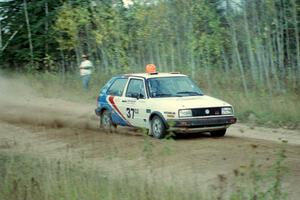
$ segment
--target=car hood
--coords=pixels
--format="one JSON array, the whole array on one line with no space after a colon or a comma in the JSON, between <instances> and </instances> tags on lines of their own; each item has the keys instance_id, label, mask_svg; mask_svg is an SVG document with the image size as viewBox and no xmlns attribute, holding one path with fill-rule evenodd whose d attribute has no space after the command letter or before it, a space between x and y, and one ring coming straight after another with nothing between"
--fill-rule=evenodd
<instances>
[{"instance_id":1,"label":"car hood","mask_svg":"<svg viewBox=\"0 0 300 200\"><path fill-rule=\"evenodd\" d=\"M161 98L155 98L155 102L161 107L162 106L166 108L184 109L187 108L199 108L212 107L216 107L231 106L231 105L221 100L205 95L201 96L195 96L181 97Z\"/></svg>"}]
</instances>

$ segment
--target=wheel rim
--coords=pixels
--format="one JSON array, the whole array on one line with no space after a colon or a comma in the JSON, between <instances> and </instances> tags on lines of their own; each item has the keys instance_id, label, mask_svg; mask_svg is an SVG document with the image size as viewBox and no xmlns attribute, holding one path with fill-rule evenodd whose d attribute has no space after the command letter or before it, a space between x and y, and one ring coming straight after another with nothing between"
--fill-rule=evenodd
<instances>
[{"instance_id":1,"label":"wheel rim","mask_svg":"<svg viewBox=\"0 0 300 200\"><path fill-rule=\"evenodd\" d=\"M103 128L110 128L111 126L111 120L109 116L105 113L102 115L102 120L101 118L102 122Z\"/></svg>"},{"instance_id":2,"label":"wheel rim","mask_svg":"<svg viewBox=\"0 0 300 200\"><path fill-rule=\"evenodd\" d=\"M158 137L161 135L162 128L162 124L160 120L158 119L154 119L153 124L152 122L152 126L153 134Z\"/></svg>"}]
</instances>

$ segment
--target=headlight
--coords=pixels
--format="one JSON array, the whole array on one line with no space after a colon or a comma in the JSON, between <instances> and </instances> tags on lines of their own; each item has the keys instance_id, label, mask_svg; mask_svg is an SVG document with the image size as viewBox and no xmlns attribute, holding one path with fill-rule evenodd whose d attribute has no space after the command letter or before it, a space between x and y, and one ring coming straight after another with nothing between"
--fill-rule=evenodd
<instances>
[{"instance_id":1,"label":"headlight","mask_svg":"<svg viewBox=\"0 0 300 200\"><path fill-rule=\"evenodd\" d=\"M179 110L179 117L192 117L192 111L189 109L185 109L183 110Z\"/></svg>"},{"instance_id":2,"label":"headlight","mask_svg":"<svg viewBox=\"0 0 300 200\"><path fill-rule=\"evenodd\" d=\"M233 113L233 109L230 107L224 107L223 109L222 107L221 113L222 111L222 115L232 115Z\"/></svg>"}]
</instances>

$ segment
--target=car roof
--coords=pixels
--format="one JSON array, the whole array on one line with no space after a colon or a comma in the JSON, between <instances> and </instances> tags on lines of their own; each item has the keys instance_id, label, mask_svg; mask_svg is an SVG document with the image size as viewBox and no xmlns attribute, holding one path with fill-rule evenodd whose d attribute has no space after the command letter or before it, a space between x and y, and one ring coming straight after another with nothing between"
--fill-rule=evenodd
<instances>
[{"instance_id":1,"label":"car roof","mask_svg":"<svg viewBox=\"0 0 300 200\"><path fill-rule=\"evenodd\" d=\"M186 76L186 75L178 73L179 72L171 72L169 73L135 73L125 74L122 76L131 77L140 77L148 79L148 78L152 78L167 77L171 77Z\"/></svg>"}]
</instances>

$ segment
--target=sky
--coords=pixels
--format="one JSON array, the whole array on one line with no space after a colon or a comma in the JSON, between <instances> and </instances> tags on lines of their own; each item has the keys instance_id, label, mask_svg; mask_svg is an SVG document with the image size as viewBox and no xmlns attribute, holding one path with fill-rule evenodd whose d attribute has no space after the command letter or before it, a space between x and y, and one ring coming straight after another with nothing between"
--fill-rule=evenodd
<instances>
[{"instance_id":1,"label":"sky","mask_svg":"<svg viewBox=\"0 0 300 200\"><path fill-rule=\"evenodd\" d=\"M133 3L132 0L123 0L124 5L127 6L131 5Z\"/></svg>"}]
</instances>

